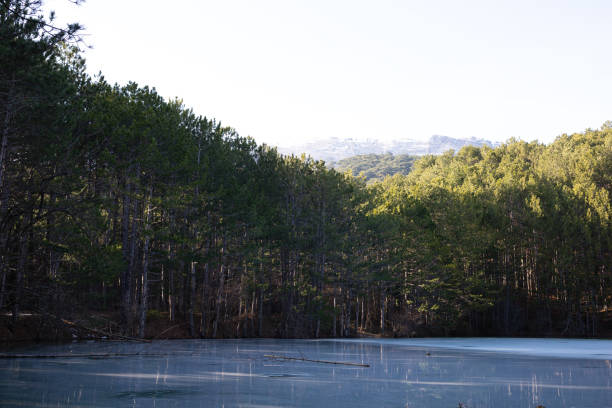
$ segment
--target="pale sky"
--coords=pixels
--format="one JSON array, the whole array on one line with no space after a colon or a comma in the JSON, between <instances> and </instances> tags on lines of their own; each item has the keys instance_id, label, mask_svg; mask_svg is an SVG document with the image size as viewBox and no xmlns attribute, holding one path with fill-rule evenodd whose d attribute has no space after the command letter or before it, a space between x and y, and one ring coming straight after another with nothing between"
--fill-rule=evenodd
<instances>
[{"instance_id":1,"label":"pale sky","mask_svg":"<svg viewBox=\"0 0 612 408\"><path fill-rule=\"evenodd\" d=\"M78 8L66 0L45 0L45 11L55 10L59 21L79 22L86 27L86 42L94 48L85 52L90 74L101 71L109 82L123 84L131 81L155 87L163 97L180 97L195 112L233 127L243 136L252 136L260 143L287 145L334 136L364 139L425 139L434 134L504 141L511 137L549 142L560 134L599 128L604 121L612 119L612 1L604 0L481 0L414 1L384 0L370 1L348 0L89 0Z\"/></svg>"}]
</instances>

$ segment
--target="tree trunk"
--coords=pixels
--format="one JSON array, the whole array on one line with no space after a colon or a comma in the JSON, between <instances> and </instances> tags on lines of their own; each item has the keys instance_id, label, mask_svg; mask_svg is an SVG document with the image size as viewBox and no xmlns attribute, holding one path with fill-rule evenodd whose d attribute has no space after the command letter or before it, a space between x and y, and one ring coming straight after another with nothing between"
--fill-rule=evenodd
<instances>
[{"instance_id":1,"label":"tree trunk","mask_svg":"<svg viewBox=\"0 0 612 408\"><path fill-rule=\"evenodd\" d=\"M143 259L141 281L141 297L140 308L139 331L139 338L145 338L146 318L148 307L148 277L150 257L149 252L151 229L150 225L151 223L151 213L152 187L149 183L148 196L146 199L145 209L144 232L145 236L143 250Z\"/></svg>"},{"instance_id":2,"label":"tree trunk","mask_svg":"<svg viewBox=\"0 0 612 408\"><path fill-rule=\"evenodd\" d=\"M22 234L20 241L20 253L18 266L16 275L14 300L12 313L13 317L13 320L16 320L19 314L20 310L21 302L21 298L23 290L23 282L25 274L25 267L28 254L28 243L25 230Z\"/></svg>"},{"instance_id":3,"label":"tree trunk","mask_svg":"<svg viewBox=\"0 0 612 408\"><path fill-rule=\"evenodd\" d=\"M61 258L61 254L60 254L52 248L49 253L49 267L48 276L53 280L57 279L57 275ZM47 240L52 243L56 242L58 238L56 235L55 227L56 223L56 217L52 211L48 216L47 226L48 224L47 233ZM52 209L55 204L56 198L55 192L51 192L49 199L49 205Z\"/></svg>"},{"instance_id":4,"label":"tree trunk","mask_svg":"<svg viewBox=\"0 0 612 408\"><path fill-rule=\"evenodd\" d=\"M7 273L6 272L6 268L3 267L3 263L0 263L0 274L1 272L0 279L0 310L2 310L4 304L4 300L6 288L6 277Z\"/></svg>"},{"instance_id":5,"label":"tree trunk","mask_svg":"<svg viewBox=\"0 0 612 408\"><path fill-rule=\"evenodd\" d=\"M259 279L262 279L263 284L263 253L264 255L263 247L263 243L260 249L259 264L259 278L256 283L257 283L257 290L259 294L258 309L258 336L262 338L263 320L263 286L259 284Z\"/></svg>"},{"instance_id":6,"label":"tree trunk","mask_svg":"<svg viewBox=\"0 0 612 408\"><path fill-rule=\"evenodd\" d=\"M2 133L2 138L0 146L0 221L4 221L8 208L9 191L5 186L4 172L6 164L6 158L8 150L8 138L10 130L11 114L11 106L13 83L8 93ZM8 267L7 268L8 258L7 254L8 232L8 225L5 225L0 231L0 272L1 276L0 299L0 311L3 308L6 291L6 279Z\"/></svg>"},{"instance_id":7,"label":"tree trunk","mask_svg":"<svg viewBox=\"0 0 612 408\"><path fill-rule=\"evenodd\" d=\"M208 323L207 320L208 302L209 270L209 265L207 261L204 266L204 273L202 287L202 294L200 304L201 315L200 324L200 337L205 338L207 334Z\"/></svg>"},{"instance_id":8,"label":"tree trunk","mask_svg":"<svg viewBox=\"0 0 612 408\"><path fill-rule=\"evenodd\" d=\"M20 238L20 252L18 265L16 273L15 290L13 309L13 319L17 319L20 311L20 306L23 289L23 284L29 248L28 235L31 227L30 226L32 219L32 211L28 209L25 221L25 228L21 231ZM26 205L30 205L31 194L28 190L26 201Z\"/></svg>"},{"instance_id":9,"label":"tree trunk","mask_svg":"<svg viewBox=\"0 0 612 408\"><path fill-rule=\"evenodd\" d=\"M130 247L131 238L130 235L130 223L131 201L130 195L131 191L131 183L126 179L126 190L124 194L123 203L122 228L122 250L125 263L125 267L122 272L120 281L121 285L121 322L124 328L127 329L130 321L131 299L131 280Z\"/></svg>"},{"instance_id":10,"label":"tree trunk","mask_svg":"<svg viewBox=\"0 0 612 408\"><path fill-rule=\"evenodd\" d=\"M8 240L8 232L3 230L0 233L0 274L1 278L0 291L0 309L1 311L4 305L4 300L6 296L6 280L8 268L7 269L8 257L8 250L7 246ZM0 220L2 219L1 215L4 213L0 211Z\"/></svg>"},{"instance_id":11,"label":"tree trunk","mask_svg":"<svg viewBox=\"0 0 612 408\"><path fill-rule=\"evenodd\" d=\"M386 299L386 294L384 294L384 291L381 291L380 302L381 303L380 308L380 328L381 334L384 334L385 328L385 319L387 302Z\"/></svg>"},{"instance_id":12,"label":"tree trunk","mask_svg":"<svg viewBox=\"0 0 612 408\"><path fill-rule=\"evenodd\" d=\"M14 82L14 78L10 86L7 97L6 109L3 122L2 138L0 146L0 199L3 199L2 195L1 195L4 190L4 178L6 162L6 159L8 151L8 140L10 131L10 127L12 112L12 105ZM1 207L3 203L0 203Z\"/></svg>"},{"instance_id":13,"label":"tree trunk","mask_svg":"<svg viewBox=\"0 0 612 408\"><path fill-rule=\"evenodd\" d=\"M136 262L138 242L137 238L138 234L138 221L136 217L138 213L138 199L133 199L133 210L134 218L132 219L130 237L129 255L128 266L128 280L126 283L130 290L125 292L128 298L128 308L127 312L128 320L127 319L128 324L127 328L130 332L133 331L133 327L135 316L135 310L133 310L137 301L137 293L138 286L133 284L135 279L134 272L136 266Z\"/></svg>"},{"instance_id":14,"label":"tree trunk","mask_svg":"<svg viewBox=\"0 0 612 408\"><path fill-rule=\"evenodd\" d=\"M332 337L337 337L337 322L336 303L336 298L334 295L333 300L333 320L332 333Z\"/></svg>"},{"instance_id":15,"label":"tree trunk","mask_svg":"<svg viewBox=\"0 0 612 408\"><path fill-rule=\"evenodd\" d=\"M360 327L360 313L359 315L360 309L360 303L358 295L356 298L355 311L355 330L358 331Z\"/></svg>"},{"instance_id":16,"label":"tree trunk","mask_svg":"<svg viewBox=\"0 0 612 408\"><path fill-rule=\"evenodd\" d=\"M351 335L351 310L352 298L351 300L352 294L352 289L349 288L347 293L346 304L345 332L343 336L348 337Z\"/></svg>"},{"instance_id":17,"label":"tree trunk","mask_svg":"<svg viewBox=\"0 0 612 408\"><path fill-rule=\"evenodd\" d=\"M225 272L224 270L225 266L222 264L220 268L219 285L215 309L215 319L213 325L213 329L212 338L217 338L217 332L220 318L220 314L223 297Z\"/></svg>"},{"instance_id":18,"label":"tree trunk","mask_svg":"<svg viewBox=\"0 0 612 408\"><path fill-rule=\"evenodd\" d=\"M251 307L249 319L249 332L251 337L254 337L254 324L256 305L257 301L256 290L253 290L251 300ZM245 333L245 337L246 337L250 336Z\"/></svg>"},{"instance_id":19,"label":"tree trunk","mask_svg":"<svg viewBox=\"0 0 612 408\"><path fill-rule=\"evenodd\" d=\"M189 332L191 337L196 337L196 334L194 318L194 312L196 292L196 262L192 261L190 264L190 288L189 303L188 312L189 328Z\"/></svg>"},{"instance_id":20,"label":"tree trunk","mask_svg":"<svg viewBox=\"0 0 612 408\"><path fill-rule=\"evenodd\" d=\"M236 329L236 337L239 338L240 336L241 323L242 319L241 319L243 307L244 306L246 311L246 305L244 305L243 297L239 295L239 304L237 320Z\"/></svg>"},{"instance_id":21,"label":"tree trunk","mask_svg":"<svg viewBox=\"0 0 612 408\"><path fill-rule=\"evenodd\" d=\"M259 287L259 301L258 308L259 306L258 313L259 313L258 318L258 336L261 337L263 336L263 289Z\"/></svg>"},{"instance_id":22,"label":"tree trunk","mask_svg":"<svg viewBox=\"0 0 612 408\"><path fill-rule=\"evenodd\" d=\"M169 261L170 267L168 271L168 291L167 298L168 302L169 320L172 323L175 319L175 310L176 306L175 297L174 292L175 294L174 277L174 267L172 263L174 253L171 247L171 244L168 244Z\"/></svg>"}]
</instances>

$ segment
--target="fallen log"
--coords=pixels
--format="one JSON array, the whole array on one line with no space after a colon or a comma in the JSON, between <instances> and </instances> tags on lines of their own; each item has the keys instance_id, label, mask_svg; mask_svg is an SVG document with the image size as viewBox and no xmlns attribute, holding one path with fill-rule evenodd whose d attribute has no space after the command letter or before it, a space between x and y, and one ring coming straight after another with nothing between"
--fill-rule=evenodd
<instances>
[{"instance_id":1,"label":"fallen log","mask_svg":"<svg viewBox=\"0 0 612 408\"><path fill-rule=\"evenodd\" d=\"M114 338L129 341L143 342L150 343L153 341L147 339L130 337L117 334L107 333L103 331L96 329L90 328L64 319L60 319L64 324L84 330L102 336L109 338Z\"/></svg>"},{"instance_id":2,"label":"fallen log","mask_svg":"<svg viewBox=\"0 0 612 408\"><path fill-rule=\"evenodd\" d=\"M170 327L166 329L154 337L153 338L154 340L159 339L160 339L162 335L163 335L167 332L178 327L188 324L188 322L184 322Z\"/></svg>"},{"instance_id":3,"label":"fallen log","mask_svg":"<svg viewBox=\"0 0 612 408\"><path fill-rule=\"evenodd\" d=\"M285 360L294 360L299 361L319 363L326 364L343 365L363 367L370 367L370 365L366 364L350 362L333 361L323 360L318 360L302 358L295 357L291 357L279 355L264 355L264 357L269 358Z\"/></svg>"}]
</instances>

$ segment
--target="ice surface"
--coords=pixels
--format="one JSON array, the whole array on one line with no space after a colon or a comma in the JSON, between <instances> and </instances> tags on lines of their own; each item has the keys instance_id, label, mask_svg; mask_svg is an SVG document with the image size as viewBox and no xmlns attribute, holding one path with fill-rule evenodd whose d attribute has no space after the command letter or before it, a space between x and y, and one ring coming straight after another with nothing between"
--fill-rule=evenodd
<instances>
[{"instance_id":1,"label":"ice surface","mask_svg":"<svg viewBox=\"0 0 612 408\"><path fill-rule=\"evenodd\" d=\"M612 341L529 339L378 339L356 340L284 340L250 339L246 340L195 340L159 341L149 344L106 342L75 343L66 345L33 346L10 351L17 354L59 354L142 353L115 357L39 358L0 359L0 406L161 407L411 407L456 408L461 403L465 408L486 407L612 407ZM265 353L312 359L356 362L371 364L368 368L294 361L283 361L266 358Z\"/></svg>"},{"instance_id":2,"label":"ice surface","mask_svg":"<svg viewBox=\"0 0 612 408\"><path fill-rule=\"evenodd\" d=\"M408 339L345 339L333 341L361 342L379 344L403 345L414 347L438 348L464 350L483 351L547 357L576 358L612 360L612 341L608 340L588 339L560 339L538 338L412 338Z\"/></svg>"}]
</instances>

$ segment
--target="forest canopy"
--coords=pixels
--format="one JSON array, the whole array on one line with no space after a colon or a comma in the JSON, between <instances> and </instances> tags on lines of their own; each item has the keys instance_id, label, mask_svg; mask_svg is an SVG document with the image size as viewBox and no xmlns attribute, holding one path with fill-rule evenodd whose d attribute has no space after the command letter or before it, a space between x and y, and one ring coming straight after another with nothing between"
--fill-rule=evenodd
<instances>
[{"instance_id":1,"label":"forest canopy","mask_svg":"<svg viewBox=\"0 0 612 408\"><path fill-rule=\"evenodd\" d=\"M367 183L371 183L384 180L385 177L397 174L407 175L411 170L414 163L418 158L418 156L403 154L395 155L391 153L383 154L370 154L353 156L340 160L332 166L337 170L341 172L350 171L354 177L363 177Z\"/></svg>"},{"instance_id":2,"label":"forest canopy","mask_svg":"<svg viewBox=\"0 0 612 408\"><path fill-rule=\"evenodd\" d=\"M78 48L78 24L58 30L41 17L40 1L0 0L0 109L1 129L0 176L0 310L17 320L24 310L51 319L103 315L112 329L131 336L157 337L152 321L182 327L186 336L211 338L253 336L303 337L352 336L367 332L401 336L428 335L549 335L598 336L610 334L612 239L612 128L609 121L601 129L560 136L550 145L511 140L497 148L466 147L437 156L375 158L386 165L413 169L367 186L363 180L330 168L309 157L281 156L276 149L237 134L232 128L197 114L177 100L166 100L148 86L109 84L102 76L90 78ZM374 176L381 180L387 169Z\"/></svg>"}]
</instances>

